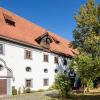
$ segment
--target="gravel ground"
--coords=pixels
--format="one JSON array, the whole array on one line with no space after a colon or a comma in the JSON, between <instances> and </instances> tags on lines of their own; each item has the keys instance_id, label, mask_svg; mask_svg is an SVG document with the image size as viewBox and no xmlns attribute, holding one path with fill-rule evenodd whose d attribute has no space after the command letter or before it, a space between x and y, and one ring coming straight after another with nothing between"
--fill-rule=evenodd
<instances>
[{"instance_id":1,"label":"gravel ground","mask_svg":"<svg viewBox=\"0 0 100 100\"><path fill-rule=\"evenodd\" d=\"M8 97L0 97L0 100L58 100L56 99L52 99L49 97L44 95L44 93L40 92L36 93L35 93L23 95L14 96Z\"/></svg>"},{"instance_id":2,"label":"gravel ground","mask_svg":"<svg viewBox=\"0 0 100 100\"><path fill-rule=\"evenodd\" d=\"M81 94L83 95L74 95L70 97L68 97L65 99L56 99L53 97L57 96L55 97L58 97L58 95L57 91L55 95L55 91L50 92L52 91L40 92L36 92L29 94L20 95L8 97L0 97L0 100L100 100L100 89L99 89L98 93L96 89L95 92L93 89L92 91L89 95L89 93L85 95ZM54 98L50 98L51 97L52 97Z\"/></svg>"}]
</instances>

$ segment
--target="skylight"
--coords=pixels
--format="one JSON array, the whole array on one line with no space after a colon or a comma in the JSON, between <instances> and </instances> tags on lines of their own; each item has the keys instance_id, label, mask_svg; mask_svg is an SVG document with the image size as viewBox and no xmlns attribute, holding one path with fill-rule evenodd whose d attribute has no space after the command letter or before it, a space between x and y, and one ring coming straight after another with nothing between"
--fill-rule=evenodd
<instances>
[{"instance_id":1,"label":"skylight","mask_svg":"<svg viewBox=\"0 0 100 100\"><path fill-rule=\"evenodd\" d=\"M2 14L4 15L4 17L6 24L13 26L15 26L15 22L12 17L6 14Z\"/></svg>"}]
</instances>

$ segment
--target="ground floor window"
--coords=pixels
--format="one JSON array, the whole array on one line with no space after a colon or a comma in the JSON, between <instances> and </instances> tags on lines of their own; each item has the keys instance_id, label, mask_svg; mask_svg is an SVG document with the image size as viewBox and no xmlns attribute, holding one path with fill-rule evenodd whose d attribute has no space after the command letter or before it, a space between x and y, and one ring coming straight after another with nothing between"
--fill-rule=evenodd
<instances>
[{"instance_id":1,"label":"ground floor window","mask_svg":"<svg viewBox=\"0 0 100 100\"><path fill-rule=\"evenodd\" d=\"M48 86L49 84L49 79L43 79L43 84L44 86Z\"/></svg>"},{"instance_id":2,"label":"ground floor window","mask_svg":"<svg viewBox=\"0 0 100 100\"><path fill-rule=\"evenodd\" d=\"M28 87L32 87L32 79L26 79L25 82L25 86Z\"/></svg>"}]
</instances>

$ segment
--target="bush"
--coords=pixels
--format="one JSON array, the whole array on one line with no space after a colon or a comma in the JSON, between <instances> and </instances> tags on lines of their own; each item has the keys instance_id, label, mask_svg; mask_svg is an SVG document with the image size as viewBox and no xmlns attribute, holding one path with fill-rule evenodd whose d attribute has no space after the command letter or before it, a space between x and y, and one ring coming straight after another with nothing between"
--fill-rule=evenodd
<instances>
[{"instance_id":1,"label":"bush","mask_svg":"<svg viewBox=\"0 0 100 100\"><path fill-rule=\"evenodd\" d=\"M64 75L66 74L60 73L56 75L58 76L55 77L55 88L59 89L60 94L62 97L66 97L68 95L70 88L69 78Z\"/></svg>"},{"instance_id":2,"label":"bush","mask_svg":"<svg viewBox=\"0 0 100 100\"><path fill-rule=\"evenodd\" d=\"M31 93L32 92L30 88L24 88L23 91L23 93Z\"/></svg>"},{"instance_id":3,"label":"bush","mask_svg":"<svg viewBox=\"0 0 100 100\"><path fill-rule=\"evenodd\" d=\"M55 84L54 82L53 85L48 89L50 90L54 90L58 89L56 85Z\"/></svg>"},{"instance_id":4,"label":"bush","mask_svg":"<svg viewBox=\"0 0 100 100\"><path fill-rule=\"evenodd\" d=\"M87 87L91 89L93 89L93 82L94 81L90 80L87 82Z\"/></svg>"},{"instance_id":5,"label":"bush","mask_svg":"<svg viewBox=\"0 0 100 100\"><path fill-rule=\"evenodd\" d=\"M12 88L12 95L17 95L17 90L14 85Z\"/></svg>"}]
</instances>

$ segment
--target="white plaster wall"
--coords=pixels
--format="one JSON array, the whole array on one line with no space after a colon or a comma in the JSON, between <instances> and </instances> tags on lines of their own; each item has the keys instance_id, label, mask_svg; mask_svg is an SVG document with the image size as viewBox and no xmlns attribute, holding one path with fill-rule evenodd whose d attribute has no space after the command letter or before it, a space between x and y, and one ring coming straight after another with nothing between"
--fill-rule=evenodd
<instances>
[{"instance_id":1,"label":"white plaster wall","mask_svg":"<svg viewBox=\"0 0 100 100\"><path fill-rule=\"evenodd\" d=\"M7 80L7 94L8 96L12 95L12 83L11 85L12 80L13 79L9 78Z\"/></svg>"},{"instance_id":2,"label":"white plaster wall","mask_svg":"<svg viewBox=\"0 0 100 100\"><path fill-rule=\"evenodd\" d=\"M25 79L32 79L33 81L33 90L44 89L46 89L52 85L54 81L54 77L55 73L54 71L56 67L57 68L58 65L56 64L54 64L54 57L57 55L49 53L34 49L27 48L13 44L5 43L5 53L4 55L0 55L0 59L1 57L6 63L7 67L8 67L13 71L13 75L15 79L14 83L12 80L12 85L16 86L17 89L21 87L22 90L24 85L25 87ZM24 59L24 49L27 49L32 51L32 60L30 60ZM43 62L43 54L45 53L49 55L49 62ZM49 80L49 86L45 87L43 85L43 80L44 78L48 78ZM26 72L25 69L28 65L29 66L33 69L32 70L31 72ZM44 68L47 68L48 69L48 73L44 73ZM59 57L60 60L63 57Z\"/></svg>"},{"instance_id":3,"label":"white plaster wall","mask_svg":"<svg viewBox=\"0 0 100 100\"><path fill-rule=\"evenodd\" d=\"M5 68L1 71L0 72L0 76L7 76L7 69Z\"/></svg>"}]
</instances>

